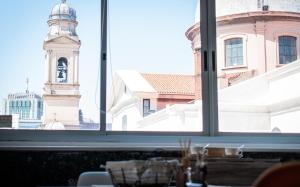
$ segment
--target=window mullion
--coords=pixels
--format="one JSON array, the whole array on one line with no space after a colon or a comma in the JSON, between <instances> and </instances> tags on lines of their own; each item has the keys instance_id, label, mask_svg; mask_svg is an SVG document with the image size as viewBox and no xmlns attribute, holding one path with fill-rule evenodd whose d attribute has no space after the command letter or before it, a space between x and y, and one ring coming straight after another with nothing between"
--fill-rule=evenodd
<instances>
[{"instance_id":1,"label":"window mullion","mask_svg":"<svg viewBox=\"0 0 300 187\"><path fill-rule=\"evenodd\" d=\"M208 42L208 72L209 96L208 94L209 100L209 133L210 136L214 136L218 134L218 96L217 89L218 91L217 78L217 57L216 52L217 54L216 47L216 19L215 0L207 0L207 8L208 12L207 21L208 30L207 34Z\"/></svg>"},{"instance_id":2,"label":"window mullion","mask_svg":"<svg viewBox=\"0 0 300 187\"><path fill-rule=\"evenodd\" d=\"M208 15L207 0L200 0L200 27L201 57L201 71L202 91L202 114L203 118L202 122L203 126L203 134L205 135L209 135L210 128L209 123L210 125L210 119L209 115L210 111L209 98L209 85L208 64L208 35L207 37L208 32L207 17Z\"/></svg>"},{"instance_id":3,"label":"window mullion","mask_svg":"<svg viewBox=\"0 0 300 187\"><path fill-rule=\"evenodd\" d=\"M100 76L100 131L106 131L106 80L107 68L106 70L107 64L107 15L107 1L109 0L101 0L101 54L100 59L101 57Z\"/></svg>"}]
</instances>

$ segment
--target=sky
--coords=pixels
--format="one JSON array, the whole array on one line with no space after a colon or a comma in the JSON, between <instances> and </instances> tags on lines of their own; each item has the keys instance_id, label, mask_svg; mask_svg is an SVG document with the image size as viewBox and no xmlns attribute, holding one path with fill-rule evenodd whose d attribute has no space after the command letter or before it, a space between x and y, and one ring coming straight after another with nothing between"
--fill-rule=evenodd
<instances>
[{"instance_id":1,"label":"sky","mask_svg":"<svg viewBox=\"0 0 300 187\"><path fill-rule=\"evenodd\" d=\"M108 87L112 77L111 72L121 69L131 69L143 72L154 73L193 74L193 55L190 42L185 36L186 30L194 24L196 5L196 0L109 0L109 42ZM8 93L26 92L26 78L29 78L29 90L41 95L43 94L44 74L44 58L43 43L48 31L47 22L51 8L61 0L16 0L12 1L0 0L0 39L1 43L0 52L0 100L7 98ZM100 0L67 0L68 4L76 10L78 23L77 33L82 43L80 50L80 71L79 76L81 97L80 104L84 117L99 122L99 98L98 75L100 44Z\"/></svg>"}]
</instances>

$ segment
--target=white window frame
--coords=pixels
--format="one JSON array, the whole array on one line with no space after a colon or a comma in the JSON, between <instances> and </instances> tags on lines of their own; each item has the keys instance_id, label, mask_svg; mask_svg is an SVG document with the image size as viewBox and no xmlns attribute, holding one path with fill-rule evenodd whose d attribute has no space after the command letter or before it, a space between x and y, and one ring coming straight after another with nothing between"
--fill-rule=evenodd
<instances>
[{"instance_id":1,"label":"white window frame","mask_svg":"<svg viewBox=\"0 0 300 187\"><path fill-rule=\"evenodd\" d=\"M221 36L220 37L218 40L217 50L219 54L219 56L223 57L222 59L218 59L218 64L221 64L221 66L219 69L223 70L239 68L246 68L248 67L247 56L247 52L248 38L246 34L242 34L228 34ZM225 41L228 40L233 39L236 38L241 38L243 43L243 63L242 65L232 66L226 66L226 54Z\"/></svg>"},{"instance_id":2,"label":"white window frame","mask_svg":"<svg viewBox=\"0 0 300 187\"><path fill-rule=\"evenodd\" d=\"M191 139L193 143L197 143L203 145L209 143L216 146L239 145L244 144L246 150L267 151L268 148L271 151L300 151L300 134L237 133L220 133L218 130L218 99L217 93L216 30L215 7L215 0L201 0L201 33L207 33L201 35L201 53L202 63L203 107L203 132L142 132L115 132L105 131L106 122L106 117L100 112L100 117L101 126L100 131L58 131L36 130L14 130L12 129L0 130L0 150L32 150L36 149L41 150L90 150L123 149L130 150L134 149L153 150L158 148L179 150L179 139ZM106 39L106 29L101 35L102 39L101 57L102 61L101 66L102 70L101 77L101 86L102 90L100 98L101 102L101 109L105 109L106 105ZM107 20L106 13L107 0L101 0L102 8L102 20ZM107 28L107 23L102 23L102 27Z\"/></svg>"}]
</instances>

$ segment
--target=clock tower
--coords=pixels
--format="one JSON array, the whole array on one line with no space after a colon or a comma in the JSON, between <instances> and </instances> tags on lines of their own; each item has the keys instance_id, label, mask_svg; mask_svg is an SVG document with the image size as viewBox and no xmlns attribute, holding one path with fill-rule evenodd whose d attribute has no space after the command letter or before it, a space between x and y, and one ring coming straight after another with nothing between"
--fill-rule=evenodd
<instances>
[{"instance_id":1,"label":"clock tower","mask_svg":"<svg viewBox=\"0 0 300 187\"><path fill-rule=\"evenodd\" d=\"M54 6L48 19L49 31L44 43L43 48L45 52L45 77L43 97L43 105L44 109L43 120L43 124L46 125L52 123L62 123L65 127L70 126L79 125L79 101L81 96L79 90L79 51L81 43L76 32L76 28L78 23L76 19L76 11L66 4L66 0L62 0L61 3Z\"/></svg>"}]
</instances>

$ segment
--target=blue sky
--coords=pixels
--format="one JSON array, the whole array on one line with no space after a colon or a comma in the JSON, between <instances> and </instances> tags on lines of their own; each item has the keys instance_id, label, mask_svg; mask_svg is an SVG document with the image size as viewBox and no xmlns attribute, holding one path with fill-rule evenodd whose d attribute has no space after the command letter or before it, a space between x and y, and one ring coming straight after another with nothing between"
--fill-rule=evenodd
<instances>
[{"instance_id":1,"label":"blue sky","mask_svg":"<svg viewBox=\"0 0 300 187\"><path fill-rule=\"evenodd\" d=\"M193 56L190 43L184 35L185 31L193 24L197 0L110 0L109 6L110 34L110 42L112 71L120 69L135 69L142 72L157 73L174 73L191 74L193 71ZM30 90L42 95L42 91L44 80L44 53L42 47L44 39L48 31L47 20L52 7L61 0L18 0L10 1L0 0L0 18L1 28L0 39L1 43L0 54L0 73L1 77L0 82L0 98L6 98L8 93L24 92L26 88L25 80L28 77L30 81L29 86ZM76 9L79 24L77 28L77 32L82 42L80 53L80 90L82 97L80 103L80 107L83 111L84 117L90 118L95 121L99 121L96 103L99 103L99 89L96 93L97 75L97 71L99 62L100 38L100 0L67 0L67 4ZM108 73L108 79L110 80L112 76ZM109 68L107 72L111 72Z\"/></svg>"}]
</instances>

